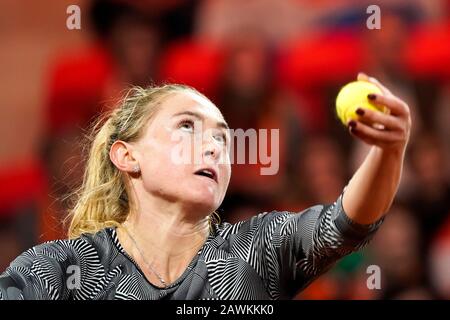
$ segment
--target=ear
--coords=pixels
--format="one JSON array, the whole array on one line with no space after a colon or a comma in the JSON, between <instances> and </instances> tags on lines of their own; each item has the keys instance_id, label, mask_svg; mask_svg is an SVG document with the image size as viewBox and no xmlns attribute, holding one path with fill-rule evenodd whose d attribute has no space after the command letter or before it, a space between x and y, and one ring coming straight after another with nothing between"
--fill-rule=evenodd
<instances>
[{"instance_id":1,"label":"ear","mask_svg":"<svg viewBox=\"0 0 450 320\"><path fill-rule=\"evenodd\" d=\"M121 140L117 140L111 146L109 155L111 160L116 167L121 171L126 172L133 173L134 168L139 165L138 161L132 157L133 146Z\"/></svg>"}]
</instances>

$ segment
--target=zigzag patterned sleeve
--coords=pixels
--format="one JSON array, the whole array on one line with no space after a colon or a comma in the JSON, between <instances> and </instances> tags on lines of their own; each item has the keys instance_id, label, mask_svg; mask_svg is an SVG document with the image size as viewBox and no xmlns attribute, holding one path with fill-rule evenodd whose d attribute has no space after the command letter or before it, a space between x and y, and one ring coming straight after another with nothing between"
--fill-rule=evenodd
<instances>
[{"instance_id":1,"label":"zigzag patterned sleeve","mask_svg":"<svg viewBox=\"0 0 450 320\"><path fill-rule=\"evenodd\" d=\"M102 269L100 263L94 264L99 266L99 270L86 270L93 260L98 260L95 250L88 243L82 240L58 240L41 244L26 251L15 259L0 277L0 300L48 300L67 299L71 297L80 290L71 290L76 288L76 281L71 280L76 275L72 266L76 266L80 268L79 274L92 275L92 277L80 277L81 285L87 288L96 284L87 282L95 282L96 277L102 274Z\"/></svg>"},{"instance_id":2,"label":"zigzag patterned sleeve","mask_svg":"<svg viewBox=\"0 0 450 320\"><path fill-rule=\"evenodd\" d=\"M26 251L15 259L0 277L0 300L51 300L67 298L66 281L67 275L66 270L68 266L75 263L74 258L70 256L70 252L72 252L64 241L52 241L34 247Z\"/></svg>"},{"instance_id":3,"label":"zigzag patterned sleeve","mask_svg":"<svg viewBox=\"0 0 450 320\"><path fill-rule=\"evenodd\" d=\"M274 299L290 299L300 290L304 288L317 277L331 268L338 259L365 246L370 240L382 222L384 218L370 225L357 224L348 217L342 208L342 194L335 203L330 206L320 205L309 208L298 214L287 212L271 212L262 217L261 228L257 231L262 233L254 238L259 238L264 249L261 259L266 268L260 271L266 281L269 292Z\"/></svg>"}]
</instances>

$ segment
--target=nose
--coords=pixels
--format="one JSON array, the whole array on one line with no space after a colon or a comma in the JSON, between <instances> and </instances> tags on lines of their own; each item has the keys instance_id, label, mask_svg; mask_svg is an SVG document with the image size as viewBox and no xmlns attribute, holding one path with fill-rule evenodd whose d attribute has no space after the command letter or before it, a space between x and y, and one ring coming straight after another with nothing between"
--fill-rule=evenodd
<instances>
[{"instance_id":1,"label":"nose","mask_svg":"<svg viewBox=\"0 0 450 320\"><path fill-rule=\"evenodd\" d=\"M221 155L221 149L216 140L212 134L206 134L204 135L203 148L203 155L204 161L208 161L214 160L214 162L217 162Z\"/></svg>"},{"instance_id":2,"label":"nose","mask_svg":"<svg viewBox=\"0 0 450 320\"><path fill-rule=\"evenodd\" d=\"M204 151L203 153L205 160L209 158L216 160L219 158L220 154L220 150L214 142L209 142L204 145Z\"/></svg>"}]
</instances>

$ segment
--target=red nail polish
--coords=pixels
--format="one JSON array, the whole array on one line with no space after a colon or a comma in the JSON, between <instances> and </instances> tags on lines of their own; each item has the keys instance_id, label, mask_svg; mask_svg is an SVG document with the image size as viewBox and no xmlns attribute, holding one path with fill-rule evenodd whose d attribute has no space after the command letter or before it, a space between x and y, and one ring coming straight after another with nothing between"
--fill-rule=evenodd
<instances>
[{"instance_id":1,"label":"red nail polish","mask_svg":"<svg viewBox=\"0 0 450 320\"><path fill-rule=\"evenodd\" d=\"M348 124L348 126L352 129L354 129L356 126L356 122L353 120L351 120Z\"/></svg>"},{"instance_id":2,"label":"red nail polish","mask_svg":"<svg viewBox=\"0 0 450 320\"><path fill-rule=\"evenodd\" d=\"M359 108L356 110L356 114L360 116L362 116L366 113L365 112L363 109Z\"/></svg>"},{"instance_id":3,"label":"red nail polish","mask_svg":"<svg viewBox=\"0 0 450 320\"><path fill-rule=\"evenodd\" d=\"M369 100L375 100L376 99L376 95L371 93L372 94L368 94L368 96L367 96Z\"/></svg>"}]
</instances>

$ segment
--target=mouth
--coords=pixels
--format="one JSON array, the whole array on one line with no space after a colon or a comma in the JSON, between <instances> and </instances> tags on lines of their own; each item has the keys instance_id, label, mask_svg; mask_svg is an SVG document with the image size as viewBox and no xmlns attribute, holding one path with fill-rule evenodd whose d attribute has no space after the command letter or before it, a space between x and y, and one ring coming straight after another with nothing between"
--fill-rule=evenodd
<instances>
[{"instance_id":1,"label":"mouth","mask_svg":"<svg viewBox=\"0 0 450 320\"><path fill-rule=\"evenodd\" d=\"M206 177L210 179L211 179L217 183L218 182L217 178L217 174L215 170L211 168L205 168L198 170L193 174Z\"/></svg>"}]
</instances>

